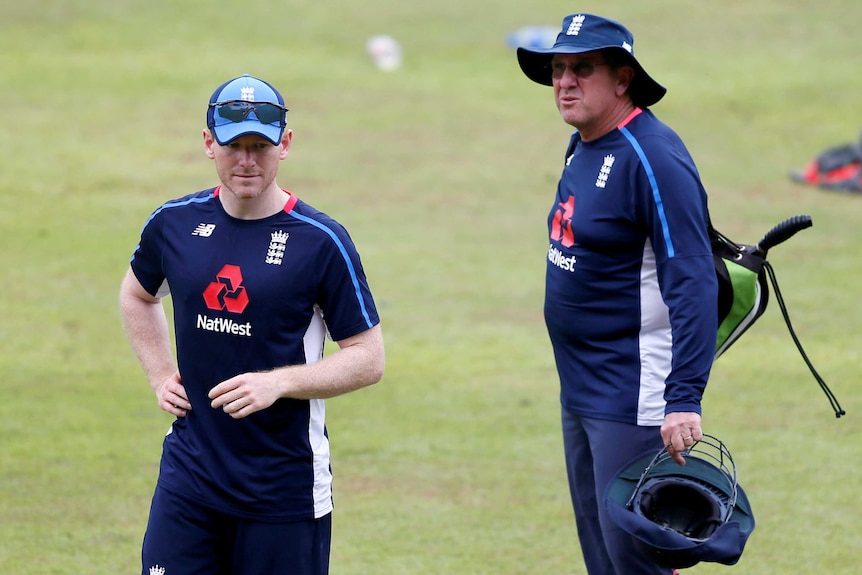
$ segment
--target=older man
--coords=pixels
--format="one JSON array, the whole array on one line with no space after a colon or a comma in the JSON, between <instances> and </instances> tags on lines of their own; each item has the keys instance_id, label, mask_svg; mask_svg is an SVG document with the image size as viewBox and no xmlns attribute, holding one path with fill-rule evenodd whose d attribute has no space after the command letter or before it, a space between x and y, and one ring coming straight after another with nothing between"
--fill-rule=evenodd
<instances>
[{"instance_id":1,"label":"older man","mask_svg":"<svg viewBox=\"0 0 862 575\"><path fill-rule=\"evenodd\" d=\"M518 48L517 55L521 70L533 81L551 87L562 119L574 128L548 221L549 233L546 280L545 316L560 379L565 459L582 552L590 575L633 575L668 573L637 552L631 537L610 522L603 504L604 490L615 473L631 460L666 446L680 465L684 463L680 453L702 437L701 402L713 360L717 332L716 282L707 230L707 198L697 170L681 139L648 109L665 95L666 89L650 77L634 56L634 37L622 24L596 15L582 13L565 16L554 46L548 49Z\"/></svg>"}]
</instances>

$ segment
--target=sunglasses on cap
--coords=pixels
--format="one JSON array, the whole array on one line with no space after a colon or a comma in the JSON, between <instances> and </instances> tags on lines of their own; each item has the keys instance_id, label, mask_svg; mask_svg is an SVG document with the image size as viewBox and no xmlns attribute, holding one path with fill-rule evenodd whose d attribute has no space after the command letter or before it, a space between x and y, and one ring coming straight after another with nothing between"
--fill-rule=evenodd
<instances>
[{"instance_id":1,"label":"sunglasses on cap","mask_svg":"<svg viewBox=\"0 0 862 575\"><path fill-rule=\"evenodd\" d=\"M215 108L220 117L231 122L238 123L245 121L249 115L253 112L260 123L265 124L283 123L288 108L278 104L269 102L253 102L241 100L232 100L223 102L210 103L208 107Z\"/></svg>"}]
</instances>

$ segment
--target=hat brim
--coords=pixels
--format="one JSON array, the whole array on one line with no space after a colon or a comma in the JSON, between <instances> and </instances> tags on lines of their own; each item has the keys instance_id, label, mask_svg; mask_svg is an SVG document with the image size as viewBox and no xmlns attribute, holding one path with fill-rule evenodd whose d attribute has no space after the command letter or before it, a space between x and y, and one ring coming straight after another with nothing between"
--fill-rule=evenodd
<instances>
[{"instance_id":1,"label":"hat brim","mask_svg":"<svg viewBox=\"0 0 862 575\"><path fill-rule=\"evenodd\" d=\"M223 146L228 144L238 138L247 135L258 135L264 138L274 145L279 145L281 140L284 128L278 125L262 124L255 120L248 120L238 123L230 123L212 127L211 130L216 141Z\"/></svg>"},{"instance_id":2,"label":"hat brim","mask_svg":"<svg viewBox=\"0 0 862 575\"><path fill-rule=\"evenodd\" d=\"M637 106L643 108L653 105L662 99L668 90L652 78L632 55L617 45L612 45L587 48L563 45L552 48L544 49L530 49L522 47L517 48L517 57L520 68L529 79L541 85L552 86L550 63L555 54L577 54L608 49L612 49L626 56L628 60L627 64L635 70L635 75L630 86L629 90L633 103Z\"/></svg>"},{"instance_id":3,"label":"hat brim","mask_svg":"<svg viewBox=\"0 0 862 575\"><path fill-rule=\"evenodd\" d=\"M604 494L604 505L612 521L635 539L638 548L656 562L665 566L677 568L686 568L703 561L732 565L739 561L747 541L755 526L755 521L749 500L741 485L736 485L736 501L728 521L719 527L708 539L701 541L692 540L670 529L664 528L639 515L627 507L627 502L634 492L642 474L652 459L653 455L645 455L624 466L609 484ZM684 466L679 466L669 458L652 469L656 476L679 476L702 481L725 492L723 482L715 479L722 473L713 466L697 458L689 458Z\"/></svg>"},{"instance_id":4,"label":"hat brim","mask_svg":"<svg viewBox=\"0 0 862 575\"><path fill-rule=\"evenodd\" d=\"M688 568L700 562L713 562L729 565L736 564L740 558L750 533L742 530L740 523L732 521L722 524L707 540L697 541L689 539L669 529L665 529L627 509L614 500L607 501L607 510L610 517L615 524L635 539L641 552L649 556L659 565L676 568Z\"/></svg>"}]
</instances>

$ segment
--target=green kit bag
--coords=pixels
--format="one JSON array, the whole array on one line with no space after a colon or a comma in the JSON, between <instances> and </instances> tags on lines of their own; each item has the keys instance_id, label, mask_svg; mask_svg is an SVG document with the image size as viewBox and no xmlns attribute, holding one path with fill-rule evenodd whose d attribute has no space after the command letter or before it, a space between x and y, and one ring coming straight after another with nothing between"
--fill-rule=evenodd
<instances>
[{"instance_id":1,"label":"green kit bag","mask_svg":"<svg viewBox=\"0 0 862 575\"><path fill-rule=\"evenodd\" d=\"M785 241L798 232L813 225L811 217L807 215L797 215L775 225L756 245L738 244L715 229L710 222L709 231L719 288L718 303L719 324L715 358L720 356L765 312L769 297L769 285L771 285L786 325L795 344L809 369L826 395L837 417L845 414L836 398L813 366L803 348L792 326L773 268L766 258L769 249Z\"/></svg>"}]
</instances>

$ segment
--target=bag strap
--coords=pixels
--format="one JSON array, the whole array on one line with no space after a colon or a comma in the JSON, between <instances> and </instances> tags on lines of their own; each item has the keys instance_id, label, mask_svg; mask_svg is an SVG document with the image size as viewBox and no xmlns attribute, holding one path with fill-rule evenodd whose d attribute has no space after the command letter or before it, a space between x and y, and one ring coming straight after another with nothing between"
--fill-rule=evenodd
<instances>
[{"instance_id":1,"label":"bag strap","mask_svg":"<svg viewBox=\"0 0 862 575\"><path fill-rule=\"evenodd\" d=\"M782 295L777 280L773 267L768 261L764 261L764 267L772 285L774 293L786 325L793 340L798 350L812 374L829 400L837 419L846 414L846 413L841 407L836 397L812 364L802 346L797 336L793 327Z\"/></svg>"},{"instance_id":2,"label":"bag strap","mask_svg":"<svg viewBox=\"0 0 862 575\"><path fill-rule=\"evenodd\" d=\"M810 216L794 216L778 224L765 234L755 248L764 257L763 268L771 284L785 323L792 338L799 352L813 376L829 400L837 419L846 414L834 394L814 367L795 332L773 268L765 257L768 250L778 244L788 239L797 232L812 225ZM716 237L734 247L739 247L735 242L714 228L707 210L707 218L708 230L711 237Z\"/></svg>"}]
</instances>

